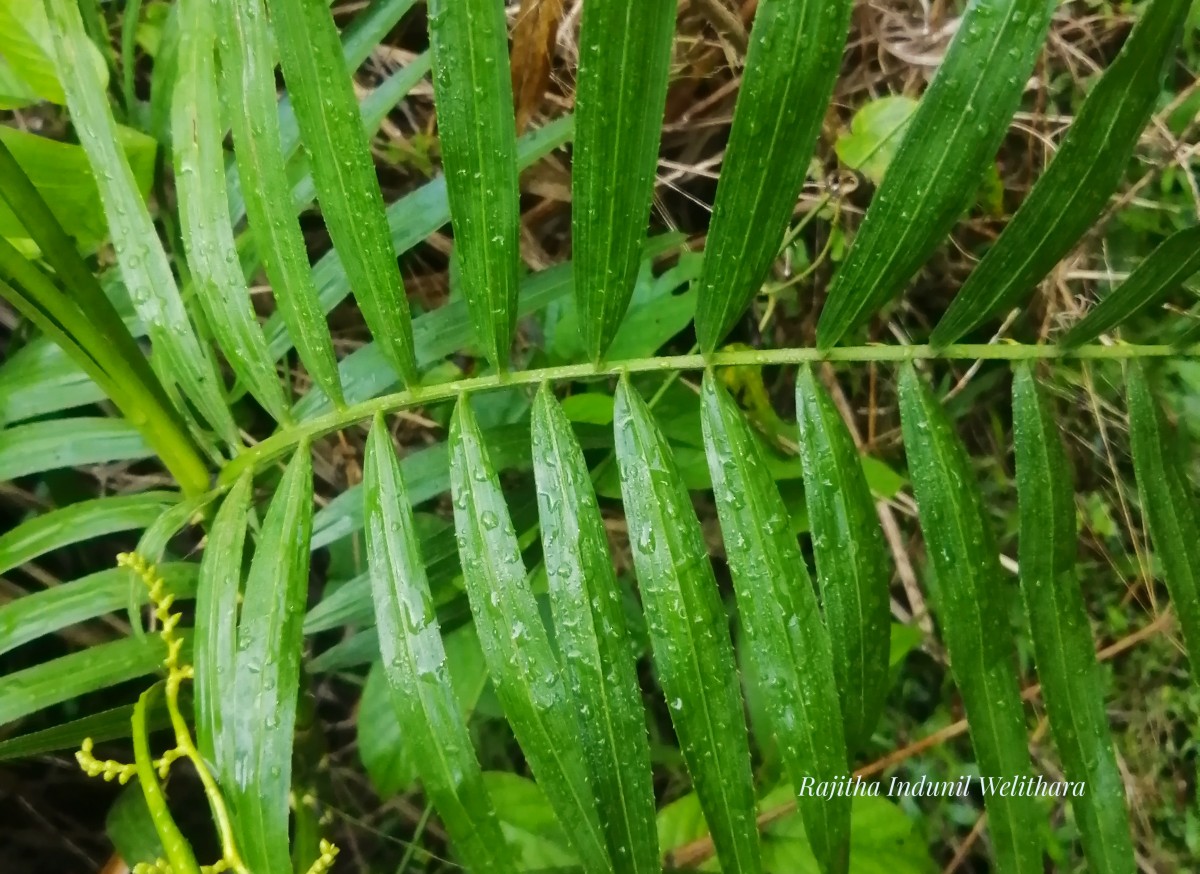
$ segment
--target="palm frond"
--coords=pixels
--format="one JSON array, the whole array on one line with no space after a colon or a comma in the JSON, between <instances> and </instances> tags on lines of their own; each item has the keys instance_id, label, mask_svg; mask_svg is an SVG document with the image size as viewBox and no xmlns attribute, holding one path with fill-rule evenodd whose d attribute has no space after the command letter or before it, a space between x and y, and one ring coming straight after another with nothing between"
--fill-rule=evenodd
<instances>
[{"instance_id":1,"label":"palm frond","mask_svg":"<svg viewBox=\"0 0 1200 874\"><path fill-rule=\"evenodd\" d=\"M392 713L456 859L472 870L524 870L506 799L537 799L556 841L553 858L589 872L645 872L712 854L725 871L773 870L780 859L758 832L764 804L798 806L809 864L825 874L852 872L871 812L855 799L806 795L805 781L842 782L876 731L890 683L890 561L858 447L816 370L843 361L897 376L901 429L936 614L983 779L1006 780L1033 773L1017 666L1016 587L1007 585L971 461L945 406L919 371L942 359L1012 363L1021 596L1051 729L1067 777L1090 787L1070 803L1091 870L1131 872L1134 854L1093 641L1076 575L1077 534L1068 461L1032 366L1067 359L1126 364L1132 454L1142 513L1194 668L1200 652L1199 536L1187 453L1153 390L1143 362L1200 354L1186 345L1088 344L1174 291L1197 268L1195 227L1171 236L1057 345L957 344L960 337L1020 298L1078 242L1105 206L1149 116L1188 3L1153 0L1080 111L1054 160L924 345L838 345L901 293L968 208L1019 103L1057 5L1053 0L973 0L887 171L819 316L816 348L719 348L760 290L787 230L841 61L853 3L762 0L757 11L703 264L688 254L673 271L670 319L642 297L656 257L681 249L681 235L646 236L670 64L675 4L588 0L583 12L572 217L576 261L521 276L519 173L574 137L570 116L516 138L503 6L493 0L430 0L430 48L358 102L350 74L415 2L376 0L341 35L322 0L184 0L171 8L151 80L148 126L171 150L186 263L176 276L127 165L83 18L71 0L45 0L61 74L37 84L66 103L98 183L119 269L96 278L13 157L0 143L0 197L27 221L46 269L0 239L0 291L45 335L0 367L0 481L85 465L160 458L182 489L86 501L31 519L0 537L0 572L94 537L144 529L137 554L161 565L164 587L154 598L113 569L0 605L0 653L117 610L195 597L195 629L180 640L195 669L194 733L228 803L243 870L275 874L320 858L314 812L289 802L308 782L301 701L307 675L369 665L374 706ZM130 636L0 676L0 726L174 665L137 703L0 742L0 758L133 734L137 776L177 874L196 867L186 840L171 821L148 735L169 718L178 738L178 662L139 627ZM432 68L444 173L387 206L373 172L369 136ZM501 708L535 781L484 772L456 686L451 632L463 625L478 641ZM680 856L657 801L646 709L667 714L694 794L679 803L705 824L705 850ZM783 460L723 383L769 366L797 367L795 456ZM1028 795L984 793L997 871L1041 872L1044 810ZM452 302L412 318L396 259L450 223ZM312 441L369 422L363 480L314 511ZM544 310L579 333L569 355L510 366L518 319ZM313 552L364 534L366 569L307 610ZM420 407L448 416L448 437L398 459L386 416ZM688 485L711 486L733 597L725 602ZM326 316L353 292L373 340L338 362ZM661 343L622 333L645 318L683 327L694 309L699 354L655 355ZM602 498L621 496L636 585L614 571ZM247 391L279 427L243 449L231 407ZM814 589L777 473L802 486L818 588ZM491 370L421 385L417 377L463 349L481 349ZM334 247L310 267L298 215L318 202ZM606 411L573 423L554 389L569 383L599 390ZM749 700L755 748L776 743L789 785L762 785L752 768ZM171 540L201 519L208 525L200 563L172 562ZM294 348L315 386L293 405L277 366ZM520 400L521 421L497 423L475 413L489 391ZM247 284L263 266L279 309L260 325ZM110 397L125 417L54 416ZM346 626L341 641L308 659L305 637ZM655 407L675 390L692 404L684 425ZM654 694L634 652L645 616ZM211 336L239 383L228 394L207 343ZM231 106L233 160L223 153L222 96ZM690 466L667 435L692 426ZM120 312L106 292L123 283L135 312ZM260 527L255 486L274 489ZM449 493L454 521L424 504ZM501 473L520 470L524 489L509 489ZM275 48L288 93L276 92Z\"/></svg>"}]
</instances>

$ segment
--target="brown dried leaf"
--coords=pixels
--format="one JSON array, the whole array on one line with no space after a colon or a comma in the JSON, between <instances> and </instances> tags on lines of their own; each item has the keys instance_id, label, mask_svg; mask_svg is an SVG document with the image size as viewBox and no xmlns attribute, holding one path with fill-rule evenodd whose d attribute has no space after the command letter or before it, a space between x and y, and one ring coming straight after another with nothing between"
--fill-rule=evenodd
<instances>
[{"instance_id":1,"label":"brown dried leaf","mask_svg":"<svg viewBox=\"0 0 1200 874\"><path fill-rule=\"evenodd\" d=\"M564 14L564 0L522 0L512 38L511 63L517 132L522 133L539 107L549 82L557 31Z\"/></svg>"}]
</instances>

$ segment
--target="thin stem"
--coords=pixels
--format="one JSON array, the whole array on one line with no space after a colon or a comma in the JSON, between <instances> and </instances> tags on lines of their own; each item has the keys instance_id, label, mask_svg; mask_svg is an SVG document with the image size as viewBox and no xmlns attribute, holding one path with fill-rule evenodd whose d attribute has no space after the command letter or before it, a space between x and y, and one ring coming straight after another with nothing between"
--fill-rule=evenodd
<instances>
[{"instance_id":1,"label":"thin stem","mask_svg":"<svg viewBox=\"0 0 1200 874\"><path fill-rule=\"evenodd\" d=\"M707 356L696 354L558 366L488 375L398 392L355 404L282 430L236 457L223 468L217 482L222 489L233 484L245 470L253 470L290 452L301 440L311 440L346 428L355 423L372 418L377 412L388 413L479 392L539 383L611 378L624 373L667 373L716 367L791 365L809 362L898 362L941 359L952 360L1122 360L1138 358L1200 357L1200 344L1182 348L1168 345L1087 345L1068 349L1053 345L996 344L953 344L937 350L927 345L875 345L835 348L823 352L811 347L769 350L742 350L718 352Z\"/></svg>"}]
</instances>

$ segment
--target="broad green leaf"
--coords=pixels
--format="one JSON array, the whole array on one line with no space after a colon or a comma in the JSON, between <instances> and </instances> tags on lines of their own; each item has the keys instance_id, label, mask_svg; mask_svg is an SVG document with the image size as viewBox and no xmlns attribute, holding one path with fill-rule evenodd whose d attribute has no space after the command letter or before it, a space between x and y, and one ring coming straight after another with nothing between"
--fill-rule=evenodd
<instances>
[{"instance_id":1,"label":"broad green leaf","mask_svg":"<svg viewBox=\"0 0 1200 874\"><path fill-rule=\"evenodd\" d=\"M880 715L889 683L889 637L891 625L889 594L891 567L861 459L842 417L810 367L804 367L797 376L796 400L800 456L803 467L806 505L819 584L823 597L825 621L829 630L844 722L847 751L853 754L868 742Z\"/></svg>"},{"instance_id":2,"label":"broad green leaf","mask_svg":"<svg viewBox=\"0 0 1200 874\"><path fill-rule=\"evenodd\" d=\"M576 269L576 298L581 334L587 355L594 361L602 359L623 319L637 276L653 190L668 81L677 6L676 0L643 0L637 4L621 0L592 0L584 6L579 37L580 52L576 99L577 130L572 177L572 223Z\"/></svg>"},{"instance_id":3,"label":"broad green leaf","mask_svg":"<svg viewBox=\"0 0 1200 874\"><path fill-rule=\"evenodd\" d=\"M388 360L408 385L417 383L409 306L387 227L384 205L350 77L346 72L337 30L326 0L269 0L268 4L289 94L309 158L326 226L341 258L365 321Z\"/></svg>"},{"instance_id":4,"label":"broad green leaf","mask_svg":"<svg viewBox=\"0 0 1200 874\"><path fill-rule=\"evenodd\" d=\"M24 107L38 102L39 98L34 89L15 73L12 66L4 57L0 55L0 110L10 110Z\"/></svg>"},{"instance_id":5,"label":"broad green leaf","mask_svg":"<svg viewBox=\"0 0 1200 874\"><path fill-rule=\"evenodd\" d=\"M240 439L223 395L223 384L207 348L203 346L193 329L165 252L120 145L116 127L103 83L85 61L94 46L87 37L74 0L45 0L70 114L93 169L124 281L131 299L149 333L153 349L152 363L165 388L179 387L230 447L240 446Z\"/></svg>"},{"instance_id":6,"label":"broad green leaf","mask_svg":"<svg viewBox=\"0 0 1200 874\"><path fill-rule=\"evenodd\" d=\"M0 761L27 759L53 752L64 750L77 750L86 738L90 738L97 744L110 740L129 738L131 731L132 704L110 709L35 732L8 738L0 742ZM170 717L164 705L151 711L148 715L151 730L156 730L170 726Z\"/></svg>"},{"instance_id":7,"label":"broad green leaf","mask_svg":"<svg viewBox=\"0 0 1200 874\"><path fill-rule=\"evenodd\" d=\"M140 786L135 783L122 789L109 809L105 819L105 832L124 863L130 867L143 862L148 865L165 856L165 851L159 838Z\"/></svg>"},{"instance_id":8,"label":"broad green leaf","mask_svg":"<svg viewBox=\"0 0 1200 874\"><path fill-rule=\"evenodd\" d=\"M464 580L483 651L501 704L537 781L550 800L587 871L611 871L593 793L583 756L577 707L565 685L530 586L509 512L481 432L466 396L456 404L450 430L452 495Z\"/></svg>"},{"instance_id":9,"label":"broad green leaf","mask_svg":"<svg viewBox=\"0 0 1200 874\"><path fill-rule=\"evenodd\" d=\"M67 353L46 335L13 352L0 366L0 425L6 426L21 421L98 402L104 398L104 392Z\"/></svg>"},{"instance_id":10,"label":"broad green leaf","mask_svg":"<svg viewBox=\"0 0 1200 874\"><path fill-rule=\"evenodd\" d=\"M991 315L1018 304L1090 228L1127 172L1128 161L1158 100L1165 69L1174 61L1173 49L1192 0L1150 0L1119 54L1087 96L1052 160L1007 226L956 296L930 338L933 345L940 347L954 342Z\"/></svg>"},{"instance_id":11,"label":"broad green leaf","mask_svg":"<svg viewBox=\"0 0 1200 874\"><path fill-rule=\"evenodd\" d=\"M279 307L279 316L313 382L340 407L343 401L330 334L309 265L305 242L292 207L291 189L281 148L271 38L263 0L215 0L218 9L217 30L223 84L229 105L238 109L230 113L239 179L254 181L242 187L249 226Z\"/></svg>"},{"instance_id":12,"label":"broad green leaf","mask_svg":"<svg viewBox=\"0 0 1200 874\"><path fill-rule=\"evenodd\" d=\"M53 420L44 420L0 430L0 482L50 470L146 458L152 454L138 430L126 420L110 418L72 418Z\"/></svg>"},{"instance_id":13,"label":"broad green leaf","mask_svg":"<svg viewBox=\"0 0 1200 874\"><path fill-rule=\"evenodd\" d=\"M519 274L519 192L514 110L508 59L507 30L503 4L490 0L429 0L429 30L433 61L434 94L447 194L455 240L455 258L461 272L463 293L480 343L494 367L507 369L516 321Z\"/></svg>"},{"instance_id":14,"label":"broad green leaf","mask_svg":"<svg viewBox=\"0 0 1200 874\"><path fill-rule=\"evenodd\" d=\"M418 778L416 759L419 754L409 737L409 733L400 720L392 702L392 696L383 664L377 660L371 664L360 698L355 719L356 745L362 766L376 794L385 800L410 790Z\"/></svg>"},{"instance_id":15,"label":"broad green leaf","mask_svg":"<svg viewBox=\"0 0 1200 874\"><path fill-rule=\"evenodd\" d=\"M487 771L483 776L485 785L496 803L503 833L521 871L579 871L578 856L573 852L553 809L538 784L517 774L504 771Z\"/></svg>"},{"instance_id":16,"label":"broad green leaf","mask_svg":"<svg viewBox=\"0 0 1200 874\"><path fill-rule=\"evenodd\" d=\"M178 500L178 493L152 491L138 494L118 495L79 502L35 516L0 536L0 574L59 548L113 533L144 528L150 524L168 507Z\"/></svg>"},{"instance_id":17,"label":"broad green leaf","mask_svg":"<svg viewBox=\"0 0 1200 874\"><path fill-rule=\"evenodd\" d=\"M408 758L418 769L425 789L448 830L456 850L470 869L506 871L512 867L455 693L415 531L410 500L386 424L376 416L368 441L365 463L363 499L366 519L366 541L382 658L395 715L410 746ZM496 631L479 622L480 639Z\"/></svg>"},{"instance_id":18,"label":"broad green leaf","mask_svg":"<svg viewBox=\"0 0 1200 874\"><path fill-rule=\"evenodd\" d=\"M708 237L696 319L697 338L703 352L713 351L741 316L760 287L778 253L809 167L813 147L839 70L853 3L849 0L762 0L756 13L739 96L722 169Z\"/></svg>"},{"instance_id":19,"label":"broad green leaf","mask_svg":"<svg viewBox=\"0 0 1200 874\"><path fill-rule=\"evenodd\" d=\"M215 763L224 771L233 754L227 737L226 718L227 702L233 700L237 665L238 602L241 595L243 556L252 489L252 475L247 473L240 478L223 501L209 529L200 566L195 613L194 704L195 731L198 748L207 761Z\"/></svg>"},{"instance_id":20,"label":"broad green leaf","mask_svg":"<svg viewBox=\"0 0 1200 874\"><path fill-rule=\"evenodd\" d=\"M240 848L250 871L288 871L289 867L289 795L291 788L293 738L303 651L302 623L308 587L313 486L309 445L300 443L267 512L258 545L248 573L237 636L236 666L231 703L225 712L224 742L229 744L228 768L220 761L221 783L231 803Z\"/></svg>"},{"instance_id":21,"label":"broad green leaf","mask_svg":"<svg viewBox=\"0 0 1200 874\"><path fill-rule=\"evenodd\" d=\"M576 708L581 715L580 732L597 806L607 814L602 820L614 869L623 872L654 872L661 871L654 822L654 798L649 747L635 661L629 641L621 598L608 549L608 541L583 452L561 407L545 384L537 395L532 412L532 443L544 557L558 649Z\"/></svg>"},{"instance_id":22,"label":"broad green leaf","mask_svg":"<svg viewBox=\"0 0 1200 874\"><path fill-rule=\"evenodd\" d=\"M752 873L761 870L746 727L728 624L690 496L676 469L669 444L654 422L650 409L624 377L617 390L614 417L616 452L629 535L658 676L686 764L713 834L718 856L726 870Z\"/></svg>"},{"instance_id":23,"label":"broad green leaf","mask_svg":"<svg viewBox=\"0 0 1200 874\"><path fill-rule=\"evenodd\" d=\"M919 104L917 100L903 95L892 95L873 100L857 110L851 121L850 130L836 141L835 150L840 161L852 169L859 170L876 185L880 184L908 127L908 123Z\"/></svg>"},{"instance_id":24,"label":"broad green leaf","mask_svg":"<svg viewBox=\"0 0 1200 874\"><path fill-rule=\"evenodd\" d=\"M561 409L569 422L602 425L612 424L614 408L614 401L611 395L600 392L585 392L579 394L571 395L564 399L560 405Z\"/></svg>"},{"instance_id":25,"label":"broad green leaf","mask_svg":"<svg viewBox=\"0 0 1200 874\"><path fill-rule=\"evenodd\" d=\"M862 795L852 798L851 813L850 874L933 874L940 870L930 857L925 838L915 824L898 805L884 798ZM780 874L821 874L800 816L794 811L768 823L762 830L762 848L765 869ZM665 848L673 850L709 835L694 793L689 793L668 804L659 813L659 830ZM795 796L792 785L780 785L759 800L759 813L775 812ZM702 871L718 870L711 860L698 869ZM672 852L667 852L668 866L673 860Z\"/></svg>"},{"instance_id":26,"label":"broad green leaf","mask_svg":"<svg viewBox=\"0 0 1200 874\"><path fill-rule=\"evenodd\" d=\"M159 636L146 635L100 644L35 666L0 676L0 727L28 715L71 699L153 673L161 666L167 651Z\"/></svg>"},{"instance_id":27,"label":"broad green leaf","mask_svg":"<svg viewBox=\"0 0 1200 874\"><path fill-rule=\"evenodd\" d=\"M1075 571L1077 547L1076 511L1069 463L1059 435L1060 424L1041 394L1029 365L1016 370L1013 392L1013 436L1019 504L1019 556L1020 580L1045 705L1066 778L1086 784L1086 794L1070 798L1091 872L1131 874L1135 869L1129 822L1124 801L1124 783L1116 762L1104 704L1105 688L1094 653L1095 644Z\"/></svg>"},{"instance_id":28,"label":"broad green leaf","mask_svg":"<svg viewBox=\"0 0 1200 874\"><path fill-rule=\"evenodd\" d=\"M765 692L767 710L793 784L799 787L806 776L819 782L847 777L847 754L830 640L785 506L768 471L757 439L733 399L708 371L702 387L703 429L718 515L748 651ZM809 793L797 797L809 839L824 872L846 872L848 864L850 797L822 798Z\"/></svg>"},{"instance_id":29,"label":"broad green leaf","mask_svg":"<svg viewBox=\"0 0 1200 874\"><path fill-rule=\"evenodd\" d=\"M929 341L938 348L953 342L990 316L1020 303L1032 289L1069 252L1100 214L1126 173L1130 157L1157 102L1165 68L1172 63L1174 47L1193 0L1151 0L1141 11L1141 16L1121 50L1082 104L1054 157L1002 233L953 300Z\"/></svg>"},{"instance_id":30,"label":"broad green leaf","mask_svg":"<svg viewBox=\"0 0 1200 874\"><path fill-rule=\"evenodd\" d=\"M837 273L818 324L817 346L827 350L899 294L974 201L986 171L1004 137L1040 51L1057 0L972 0L960 20L954 37L933 81L925 92L885 176L876 193L851 248Z\"/></svg>"},{"instance_id":31,"label":"broad green leaf","mask_svg":"<svg viewBox=\"0 0 1200 874\"><path fill-rule=\"evenodd\" d=\"M0 607L0 653L6 652L30 641L85 621L124 609L132 602L138 606L148 601L148 592L144 586L131 582L128 572L122 569L112 568L15 599ZM195 565L184 563L162 564L160 571L170 593L179 601L191 597L196 593Z\"/></svg>"},{"instance_id":32,"label":"broad green leaf","mask_svg":"<svg viewBox=\"0 0 1200 874\"><path fill-rule=\"evenodd\" d=\"M212 0L185 0L179 6L182 23L171 115L175 178L181 230L195 296L230 367L276 421L289 422L288 405L240 267L225 191L225 156L222 141L224 128L214 52L216 43Z\"/></svg>"},{"instance_id":33,"label":"broad green leaf","mask_svg":"<svg viewBox=\"0 0 1200 874\"><path fill-rule=\"evenodd\" d=\"M939 869L930 857L924 837L909 816L895 803L882 797L860 796L852 799L850 857L852 874L935 874ZM764 863L768 870L793 874L820 874L809 839L798 816L792 814L769 824L763 828L763 845ZM791 795L792 788L784 785L765 796L760 803L761 810L774 809Z\"/></svg>"},{"instance_id":34,"label":"broad green leaf","mask_svg":"<svg viewBox=\"0 0 1200 874\"><path fill-rule=\"evenodd\" d=\"M951 662L952 674L962 696L981 777L997 779L1027 778L1031 770L1023 706L1020 696L1005 579L968 456L947 415L910 363L900 373L899 401L904 442L929 561L938 581L938 617ZM1043 870L1040 827L1041 815L1036 798L994 794L985 797L997 871L1001 874L1040 874Z\"/></svg>"},{"instance_id":35,"label":"broad green leaf","mask_svg":"<svg viewBox=\"0 0 1200 874\"><path fill-rule=\"evenodd\" d=\"M674 266L656 276L653 259L647 251L659 238L653 238L643 243L642 257L624 316L603 356L611 362L654 355L665 343L692 324L696 306L697 294L692 284L699 274L704 259L699 253L683 252ZM551 361L576 362L588 357L581 335L580 311L573 299L570 304L559 308L547 322L546 351ZM525 295L525 284L522 285L522 302ZM575 265L573 261L570 266L573 274Z\"/></svg>"},{"instance_id":36,"label":"broad green leaf","mask_svg":"<svg viewBox=\"0 0 1200 874\"><path fill-rule=\"evenodd\" d=\"M1200 224L1177 232L1157 247L1137 267L1125 281L1106 295L1083 319L1070 329L1062 339L1061 344L1069 348L1092 342L1101 335L1123 324L1140 311L1160 301L1167 295L1178 290L1182 283L1200 270Z\"/></svg>"},{"instance_id":37,"label":"broad green leaf","mask_svg":"<svg viewBox=\"0 0 1200 874\"><path fill-rule=\"evenodd\" d=\"M360 760L375 792L382 799L389 799L409 789L418 777L416 768L418 757L423 754L411 740L406 721L402 724L397 709L393 706L392 695L382 661L376 661L370 667L357 710L356 719L356 744ZM388 635L386 630L380 638L381 646Z\"/></svg>"},{"instance_id":38,"label":"broad green leaf","mask_svg":"<svg viewBox=\"0 0 1200 874\"><path fill-rule=\"evenodd\" d=\"M87 155L82 147L61 142L6 126L0 126L0 138L42 196L64 231L84 246L91 247L106 237L108 231L100 195ZM143 197L148 193L152 182L156 144L150 137L129 128L118 126L116 130L121 148L133 174L135 190ZM10 239L27 239L31 236L20 217L4 202L0 200L0 234Z\"/></svg>"},{"instance_id":39,"label":"broad green leaf","mask_svg":"<svg viewBox=\"0 0 1200 874\"><path fill-rule=\"evenodd\" d=\"M54 50L55 33L51 28L41 0L0 0L0 55L8 66L10 73L38 97L60 105L66 103ZM108 69L98 49L90 42L84 56L89 67L88 74L96 77L104 89L108 83Z\"/></svg>"},{"instance_id":40,"label":"broad green leaf","mask_svg":"<svg viewBox=\"0 0 1200 874\"><path fill-rule=\"evenodd\" d=\"M1129 409L1130 441L1143 516L1182 632L1193 675L1200 676L1200 527L1198 523L1194 491L1187 472L1190 460L1183 435L1170 427L1155 397L1142 366L1134 364L1127 369L1127 397Z\"/></svg>"}]
</instances>

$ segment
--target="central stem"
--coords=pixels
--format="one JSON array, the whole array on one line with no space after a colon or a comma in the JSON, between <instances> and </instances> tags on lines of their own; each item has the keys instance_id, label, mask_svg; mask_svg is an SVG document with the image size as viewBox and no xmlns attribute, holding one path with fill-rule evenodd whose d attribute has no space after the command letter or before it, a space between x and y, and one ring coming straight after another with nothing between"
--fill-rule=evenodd
<instances>
[{"instance_id":1,"label":"central stem","mask_svg":"<svg viewBox=\"0 0 1200 874\"><path fill-rule=\"evenodd\" d=\"M1000 343L992 344L955 344L939 349L926 345L874 345L835 348L824 352L810 347L767 350L733 350L704 355L692 354L610 362L567 365L487 375L380 396L295 425L278 432L232 460L220 471L218 486L229 487L247 468L252 470L287 453L300 442L333 433L372 416L459 397L463 395L522 385L609 378L625 373L658 373L728 367L783 365L823 362L900 362L922 360L1115 360L1200 356L1200 344L1187 347L1164 345L1087 345L1071 348L1049 345Z\"/></svg>"}]
</instances>

